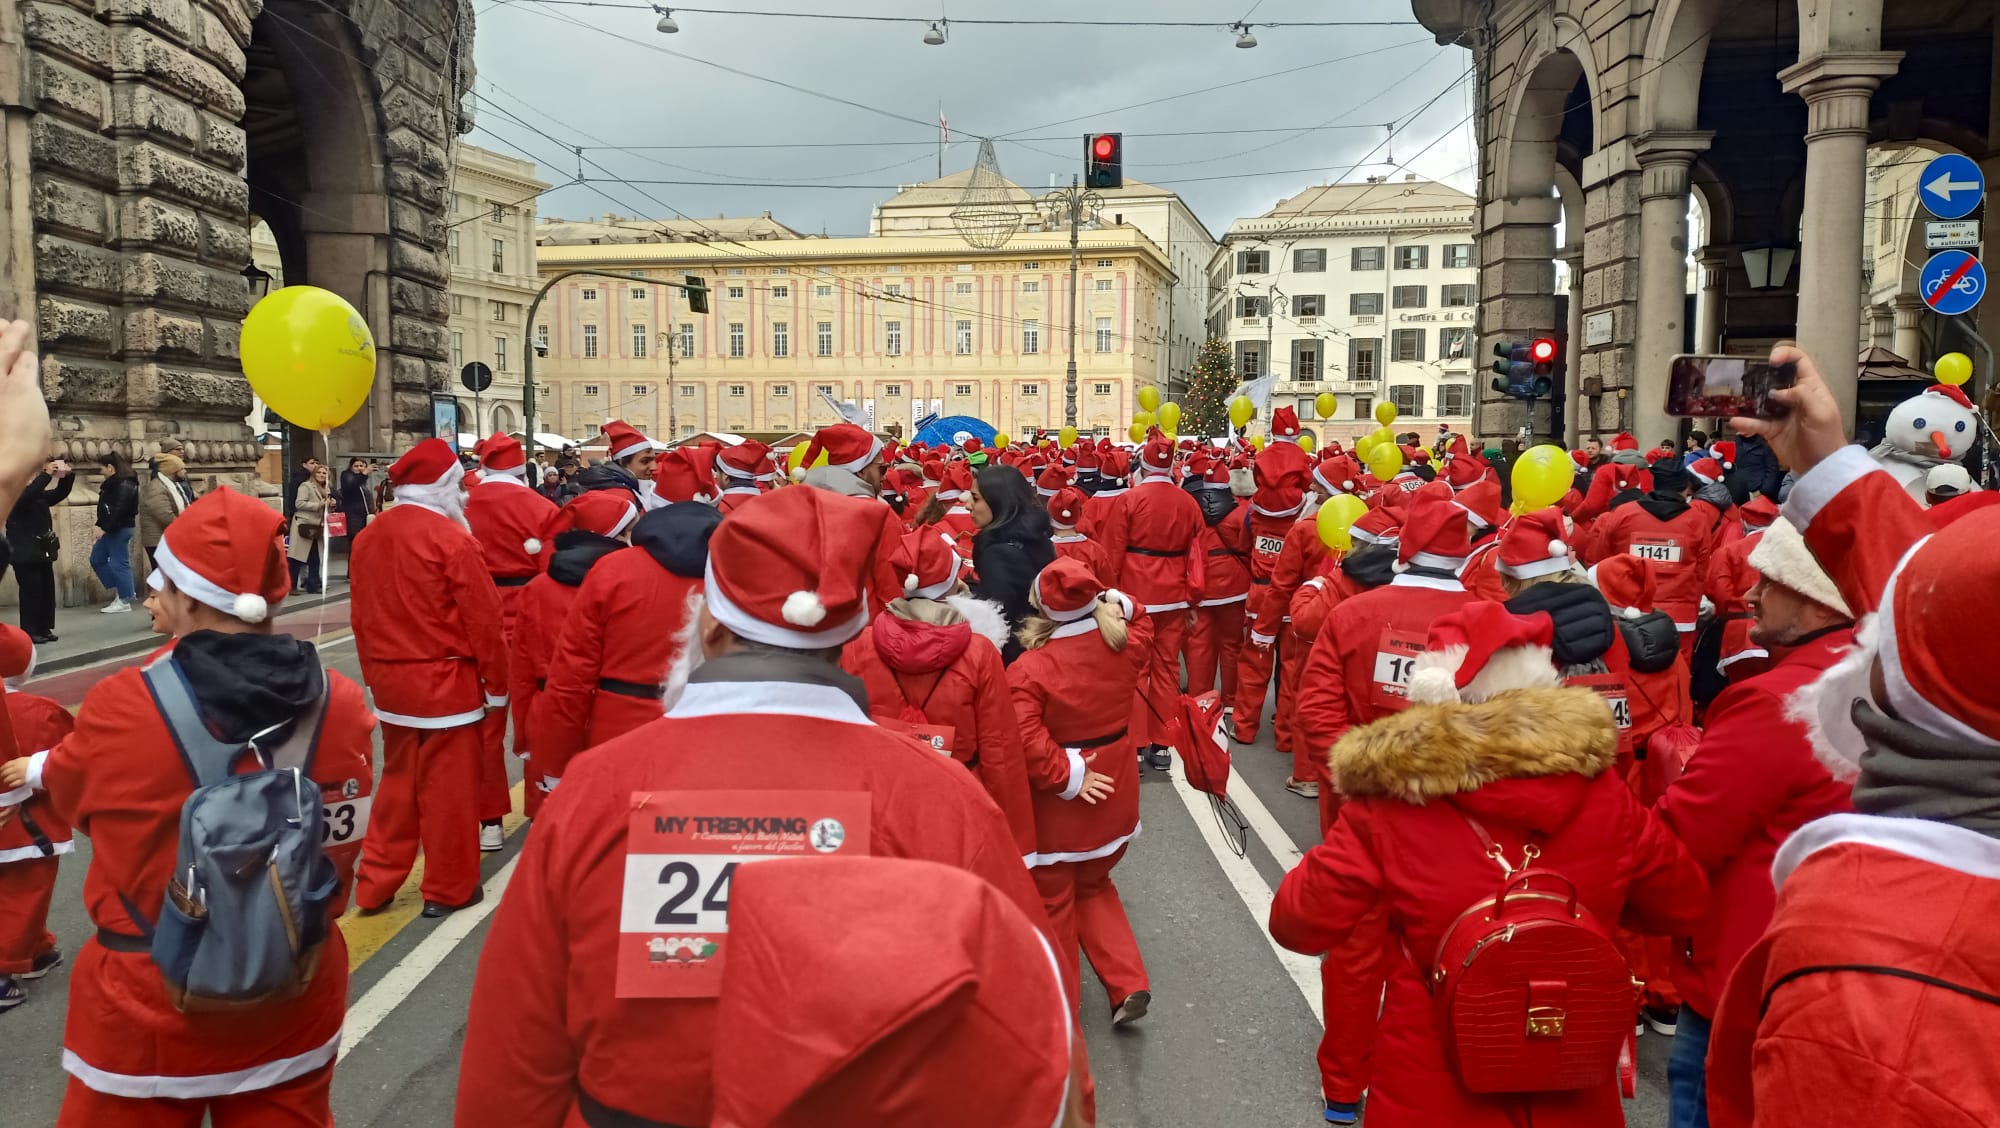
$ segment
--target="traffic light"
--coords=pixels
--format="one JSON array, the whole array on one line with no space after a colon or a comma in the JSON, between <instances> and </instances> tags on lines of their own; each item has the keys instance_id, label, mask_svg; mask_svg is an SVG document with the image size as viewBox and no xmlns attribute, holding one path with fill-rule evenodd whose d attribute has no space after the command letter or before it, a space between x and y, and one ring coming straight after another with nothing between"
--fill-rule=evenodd
<instances>
[{"instance_id":1,"label":"traffic light","mask_svg":"<svg viewBox=\"0 0 2000 1128\"><path fill-rule=\"evenodd\" d=\"M696 275L684 275L684 291L690 312L697 314L705 314L709 312L708 296L709 292L705 280Z\"/></svg>"},{"instance_id":2,"label":"traffic light","mask_svg":"<svg viewBox=\"0 0 2000 1128\"><path fill-rule=\"evenodd\" d=\"M1094 189L1117 189L1123 186L1122 159L1122 134L1114 133L1091 134L1086 137L1086 163L1085 186Z\"/></svg>"},{"instance_id":3,"label":"traffic light","mask_svg":"<svg viewBox=\"0 0 2000 1128\"><path fill-rule=\"evenodd\" d=\"M1531 342L1503 341L1494 346L1494 355L1499 358L1490 366L1497 375L1491 384L1496 391L1516 398L1529 399L1549 396L1553 388L1555 366L1559 355L1558 344L1551 338L1538 338Z\"/></svg>"}]
</instances>

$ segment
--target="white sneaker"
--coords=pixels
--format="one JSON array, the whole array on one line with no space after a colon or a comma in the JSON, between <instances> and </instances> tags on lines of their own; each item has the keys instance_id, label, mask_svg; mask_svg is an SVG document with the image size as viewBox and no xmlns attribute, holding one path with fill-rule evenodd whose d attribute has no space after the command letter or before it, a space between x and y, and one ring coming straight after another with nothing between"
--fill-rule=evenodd
<instances>
[{"instance_id":1,"label":"white sneaker","mask_svg":"<svg viewBox=\"0 0 2000 1128\"><path fill-rule=\"evenodd\" d=\"M115 598L112 602L100 609L100 613L111 614L129 612L132 605L121 598Z\"/></svg>"},{"instance_id":2,"label":"white sneaker","mask_svg":"<svg viewBox=\"0 0 2000 1128\"><path fill-rule=\"evenodd\" d=\"M481 825L480 830L480 851L485 852L496 852L502 849L504 844L503 829L500 825Z\"/></svg>"}]
</instances>

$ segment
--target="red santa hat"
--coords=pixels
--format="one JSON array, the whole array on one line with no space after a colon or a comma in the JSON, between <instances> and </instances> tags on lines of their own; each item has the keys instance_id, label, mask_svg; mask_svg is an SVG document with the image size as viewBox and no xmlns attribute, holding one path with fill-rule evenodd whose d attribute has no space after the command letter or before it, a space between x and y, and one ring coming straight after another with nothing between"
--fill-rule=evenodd
<instances>
[{"instance_id":1,"label":"red santa hat","mask_svg":"<svg viewBox=\"0 0 2000 1128\"><path fill-rule=\"evenodd\" d=\"M1068 486L1057 492L1049 501L1048 511L1052 523L1059 528L1073 529L1083 517L1088 497L1082 490L1074 486Z\"/></svg>"},{"instance_id":2,"label":"red santa hat","mask_svg":"<svg viewBox=\"0 0 2000 1128\"><path fill-rule=\"evenodd\" d=\"M712 1074L715 1124L739 1128L828 1128L865 1122L873 1128L922 1128L966 1122L972 1108L979 1123L1040 1126L1060 1124L1071 1096L1073 1024L1059 965L1035 925L994 886L961 869L921 860L839 856L780 860L738 868L730 901L729 952L717 1001Z\"/></svg>"},{"instance_id":3,"label":"red santa hat","mask_svg":"<svg viewBox=\"0 0 2000 1128\"><path fill-rule=\"evenodd\" d=\"M938 459L927 459L921 462L922 481L925 486L934 487L941 483L945 469L945 463Z\"/></svg>"},{"instance_id":4,"label":"red santa hat","mask_svg":"<svg viewBox=\"0 0 2000 1128\"><path fill-rule=\"evenodd\" d=\"M1256 488L1253 498L1253 509L1260 515L1277 518L1295 516L1302 507L1304 492L1310 471L1310 456L1293 443L1274 443L1256 454L1253 466L1253 476Z\"/></svg>"},{"instance_id":5,"label":"red santa hat","mask_svg":"<svg viewBox=\"0 0 2000 1128\"><path fill-rule=\"evenodd\" d=\"M631 425L621 420L613 420L604 425L602 432L608 448L607 458L613 462L619 462L647 450L656 448L650 439Z\"/></svg>"},{"instance_id":6,"label":"red santa hat","mask_svg":"<svg viewBox=\"0 0 2000 1128\"><path fill-rule=\"evenodd\" d=\"M727 478L757 481L772 481L778 478L771 460L771 449L765 444L755 440L749 440L723 449L716 453L715 468Z\"/></svg>"},{"instance_id":7,"label":"red santa hat","mask_svg":"<svg viewBox=\"0 0 2000 1128\"><path fill-rule=\"evenodd\" d=\"M503 472L523 469L526 462L524 449L520 441L505 433L496 433L478 442L475 448L475 454L482 470L489 472Z\"/></svg>"},{"instance_id":8,"label":"red santa hat","mask_svg":"<svg viewBox=\"0 0 2000 1128\"><path fill-rule=\"evenodd\" d=\"M1721 466L1724 471L1733 469L1737 454L1737 447L1734 441L1719 441L1711 445L1710 454Z\"/></svg>"},{"instance_id":9,"label":"red santa hat","mask_svg":"<svg viewBox=\"0 0 2000 1128\"><path fill-rule=\"evenodd\" d=\"M1704 457L1696 460L1688 466L1688 473L1705 485L1720 481L1726 469L1719 461L1711 457Z\"/></svg>"},{"instance_id":10,"label":"red santa hat","mask_svg":"<svg viewBox=\"0 0 2000 1128\"><path fill-rule=\"evenodd\" d=\"M572 499L559 510L552 522L549 539L567 531L585 531L608 537L618 537L641 515L630 491L613 489L588 491Z\"/></svg>"},{"instance_id":11,"label":"red santa hat","mask_svg":"<svg viewBox=\"0 0 2000 1128\"><path fill-rule=\"evenodd\" d=\"M1454 456L1447 461L1444 476L1448 484L1455 490L1464 490L1487 477L1490 467L1470 456Z\"/></svg>"},{"instance_id":12,"label":"red santa hat","mask_svg":"<svg viewBox=\"0 0 2000 1128\"><path fill-rule=\"evenodd\" d=\"M1415 465L1428 465L1432 459L1431 451L1420 448L1409 448L1409 460Z\"/></svg>"},{"instance_id":13,"label":"red santa hat","mask_svg":"<svg viewBox=\"0 0 2000 1128\"><path fill-rule=\"evenodd\" d=\"M155 552L155 569L147 585L157 592L171 587L201 603L247 623L262 623L291 590L291 578L283 542L284 518L268 506L223 485L186 507L166 530ZM424 440L444 446L441 439Z\"/></svg>"},{"instance_id":14,"label":"red santa hat","mask_svg":"<svg viewBox=\"0 0 2000 1128\"><path fill-rule=\"evenodd\" d=\"M441 484L449 480L455 481L462 477L464 472L458 457L446 441L436 438L428 438L418 443L391 465L388 474L392 486Z\"/></svg>"},{"instance_id":15,"label":"red santa hat","mask_svg":"<svg viewBox=\"0 0 2000 1128\"><path fill-rule=\"evenodd\" d=\"M654 466L653 475L656 495L671 503L694 501L707 503L713 500L717 492L715 484L709 472L710 460L703 457L698 451L683 447L663 453Z\"/></svg>"},{"instance_id":16,"label":"red santa hat","mask_svg":"<svg viewBox=\"0 0 2000 1128\"><path fill-rule=\"evenodd\" d=\"M1223 491L1231 490L1231 471L1227 462L1220 459L1211 459L1201 474L1202 488Z\"/></svg>"},{"instance_id":17,"label":"red santa hat","mask_svg":"<svg viewBox=\"0 0 2000 1128\"><path fill-rule=\"evenodd\" d=\"M1565 519L1560 508L1551 507L1516 517L1501 535L1498 550L1497 570L1504 576L1525 580L1565 571L1571 567L1570 549L1565 540Z\"/></svg>"},{"instance_id":18,"label":"red santa hat","mask_svg":"<svg viewBox=\"0 0 2000 1128\"><path fill-rule=\"evenodd\" d=\"M1630 432L1620 432L1610 441L1610 449L1617 451L1638 451L1638 445L1636 438Z\"/></svg>"},{"instance_id":19,"label":"red santa hat","mask_svg":"<svg viewBox=\"0 0 2000 1128\"><path fill-rule=\"evenodd\" d=\"M1275 441L1284 442L1295 442L1301 433L1301 427L1294 408L1288 406L1279 408L1273 413L1270 426L1270 438Z\"/></svg>"},{"instance_id":20,"label":"red santa hat","mask_svg":"<svg viewBox=\"0 0 2000 1128\"><path fill-rule=\"evenodd\" d=\"M1470 554L1470 525L1466 511L1451 500L1440 498L1419 490L1406 508L1399 543L1398 569L1416 566L1457 570Z\"/></svg>"},{"instance_id":21,"label":"red santa hat","mask_svg":"<svg viewBox=\"0 0 2000 1128\"><path fill-rule=\"evenodd\" d=\"M1397 545L1400 537L1400 526L1394 511L1384 508L1372 508L1354 521L1350 529L1351 539L1356 542L1371 545Z\"/></svg>"},{"instance_id":22,"label":"red santa hat","mask_svg":"<svg viewBox=\"0 0 2000 1128\"><path fill-rule=\"evenodd\" d=\"M1098 597L1106 590L1088 563L1075 558L1059 558L1041 570L1033 585L1034 602L1046 617L1058 623L1073 622L1091 614Z\"/></svg>"},{"instance_id":23,"label":"red santa hat","mask_svg":"<svg viewBox=\"0 0 2000 1128\"><path fill-rule=\"evenodd\" d=\"M1586 470L1590 461L1590 457L1587 452L1580 450L1572 450L1568 454L1579 472Z\"/></svg>"},{"instance_id":24,"label":"red santa hat","mask_svg":"<svg viewBox=\"0 0 2000 1128\"><path fill-rule=\"evenodd\" d=\"M1454 500L1465 512L1474 524L1483 530L1496 528L1505 524L1508 519L1508 512L1503 502L1499 483L1490 476L1475 483L1458 493Z\"/></svg>"},{"instance_id":25,"label":"red santa hat","mask_svg":"<svg viewBox=\"0 0 2000 1128\"><path fill-rule=\"evenodd\" d=\"M954 462L942 470L942 476L935 496L942 501L955 501L960 499L971 489L972 475L969 466L963 462Z\"/></svg>"},{"instance_id":26,"label":"red santa hat","mask_svg":"<svg viewBox=\"0 0 2000 1128\"><path fill-rule=\"evenodd\" d=\"M1969 411L1974 409L1970 399L1961 387L1939 383L1927 387L1922 394L1941 396L1951 401L1959 407Z\"/></svg>"},{"instance_id":27,"label":"red santa hat","mask_svg":"<svg viewBox=\"0 0 2000 1128\"><path fill-rule=\"evenodd\" d=\"M1036 483L1037 493L1044 498L1052 497L1069 484L1069 475L1065 469L1059 465L1052 465L1042 472Z\"/></svg>"},{"instance_id":28,"label":"red santa hat","mask_svg":"<svg viewBox=\"0 0 2000 1128\"><path fill-rule=\"evenodd\" d=\"M1173 471L1175 450L1171 441L1160 435L1149 439L1139 452L1139 467L1144 474L1153 475L1169 475Z\"/></svg>"},{"instance_id":29,"label":"red santa hat","mask_svg":"<svg viewBox=\"0 0 2000 1128\"><path fill-rule=\"evenodd\" d=\"M1753 529L1759 529L1767 527L1780 516L1780 510L1777 504L1760 492L1751 496L1749 500L1738 508L1739 514L1745 525Z\"/></svg>"},{"instance_id":30,"label":"red santa hat","mask_svg":"<svg viewBox=\"0 0 2000 1128\"><path fill-rule=\"evenodd\" d=\"M1653 447L1645 451L1643 456L1649 465L1657 465L1661 460L1673 456L1673 451L1660 447Z\"/></svg>"},{"instance_id":31,"label":"red santa hat","mask_svg":"<svg viewBox=\"0 0 2000 1128\"><path fill-rule=\"evenodd\" d=\"M36 649L31 638L26 632L11 624L0 624L0 679L12 686L27 678L36 664Z\"/></svg>"},{"instance_id":32,"label":"red santa hat","mask_svg":"<svg viewBox=\"0 0 2000 1128\"><path fill-rule=\"evenodd\" d=\"M1606 557L1590 570L1590 575L1613 612L1629 619L1635 619L1655 610L1657 574L1652 564L1643 558L1626 554L1614 554Z\"/></svg>"},{"instance_id":33,"label":"red santa hat","mask_svg":"<svg viewBox=\"0 0 2000 1128\"><path fill-rule=\"evenodd\" d=\"M922 527L900 538L891 554L891 565L902 578L902 594L907 597L935 600L947 594L958 581L967 561L957 549L954 539L934 527Z\"/></svg>"},{"instance_id":34,"label":"red santa hat","mask_svg":"<svg viewBox=\"0 0 2000 1128\"><path fill-rule=\"evenodd\" d=\"M814 433L798 466L791 475L794 480L803 480L806 470L812 467L823 450L827 454L829 466L857 474L876 463L883 450L883 441L858 425L843 422L822 428Z\"/></svg>"},{"instance_id":35,"label":"red santa hat","mask_svg":"<svg viewBox=\"0 0 2000 1128\"><path fill-rule=\"evenodd\" d=\"M1562 684L1553 660L1553 623L1549 614L1513 615L1502 604L1479 600L1463 606L1431 622L1423 652L1414 661L1408 685L1409 700L1416 705L1483 702L1500 693L1512 690L1556 687Z\"/></svg>"},{"instance_id":36,"label":"red santa hat","mask_svg":"<svg viewBox=\"0 0 2000 1128\"><path fill-rule=\"evenodd\" d=\"M1313 467L1312 478L1315 484L1330 495L1356 492L1359 486L1360 467L1350 455L1334 454L1319 459Z\"/></svg>"},{"instance_id":37,"label":"red santa hat","mask_svg":"<svg viewBox=\"0 0 2000 1128\"><path fill-rule=\"evenodd\" d=\"M1073 463L1080 474L1087 471L1093 473L1097 471L1099 464L1099 454L1094 445L1080 443L1065 452L1064 461Z\"/></svg>"},{"instance_id":38,"label":"red santa hat","mask_svg":"<svg viewBox=\"0 0 2000 1128\"><path fill-rule=\"evenodd\" d=\"M1100 478L1113 482L1124 482L1131 473L1131 455L1124 451L1115 449L1109 451L1101 452L1099 461Z\"/></svg>"},{"instance_id":39,"label":"red santa hat","mask_svg":"<svg viewBox=\"0 0 2000 1128\"><path fill-rule=\"evenodd\" d=\"M876 500L847 497L826 490L785 488L748 499L715 529L710 541L706 567L706 597L709 614L737 635L755 642L796 649L823 649L840 646L860 633L868 619L867 584L881 532L884 511Z\"/></svg>"}]
</instances>

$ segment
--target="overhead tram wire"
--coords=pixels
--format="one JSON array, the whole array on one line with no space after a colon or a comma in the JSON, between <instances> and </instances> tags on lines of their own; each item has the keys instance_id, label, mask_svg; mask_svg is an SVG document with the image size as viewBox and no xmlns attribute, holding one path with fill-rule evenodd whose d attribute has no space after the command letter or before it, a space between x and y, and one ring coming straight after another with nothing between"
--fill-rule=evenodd
<instances>
[{"instance_id":1,"label":"overhead tram wire","mask_svg":"<svg viewBox=\"0 0 2000 1128\"><path fill-rule=\"evenodd\" d=\"M739 17L925 25L948 22L951 26L1038 27L1087 27L1225 30L1242 21L1226 19L1204 20L1159 20L1098 18L959 18L940 20L925 16L880 15L861 13L805 12L776 10L700 8L675 4L671 10L678 13ZM1376 20L1283 20L1259 21L1255 26L1262 28L1420 27L1416 19ZM656 5L622 0L532 0L558 6L655 12Z\"/></svg>"}]
</instances>

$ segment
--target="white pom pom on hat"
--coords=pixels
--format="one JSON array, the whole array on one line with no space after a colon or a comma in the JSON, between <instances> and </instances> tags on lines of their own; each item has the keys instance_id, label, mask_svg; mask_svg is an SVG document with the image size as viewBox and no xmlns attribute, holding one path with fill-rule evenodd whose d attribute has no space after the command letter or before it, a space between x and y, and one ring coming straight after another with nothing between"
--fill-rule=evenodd
<instances>
[{"instance_id":1,"label":"white pom pom on hat","mask_svg":"<svg viewBox=\"0 0 2000 1128\"><path fill-rule=\"evenodd\" d=\"M231 613L233 617L248 623L260 623L268 617L269 609L267 601L261 596L254 593L237 594L232 602Z\"/></svg>"},{"instance_id":2,"label":"white pom pom on hat","mask_svg":"<svg viewBox=\"0 0 2000 1128\"><path fill-rule=\"evenodd\" d=\"M803 467L795 467L790 472L790 477L793 482L803 482L807 473Z\"/></svg>"},{"instance_id":3,"label":"white pom pom on hat","mask_svg":"<svg viewBox=\"0 0 2000 1128\"><path fill-rule=\"evenodd\" d=\"M539 555L542 550L543 546L542 542L537 538L530 537L522 543L522 547L525 553L530 556L534 556Z\"/></svg>"},{"instance_id":4,"label":"white pom pom on hat","mask_svg":"<svg viewBox=\"0 0 2000 1128\"><path fill-rule=\"evenodd\" d=\"M1567 545L1560 540L1552 540L1548 544L1548 555L1551 559L1563 557L1567 555L1568 549Z\"/></svg>"},{"instance_id":5,"label":"white pom pom on hat","mask_svg":"<svg viewBox=\"0 0 2000 1128\"><path fill-rule=\"evenodd\" d=\"M807 628L815 627L825 619L827 611L816 592L808 591L795 591L786 597L781 610L782 618L788 623Z\"/></svg>"},{"instance_id":6,"label":"white pom pom on hat","mask_svg":"<svg viewBox=\"0 0 2000 1128\"><path fill-rule=\"evenodd\" d=\"M903 590L906 595L913 594L920 585L919 577L915 573L910 573L905 576L903 584Z\"/></svg>"}]
</instances>

